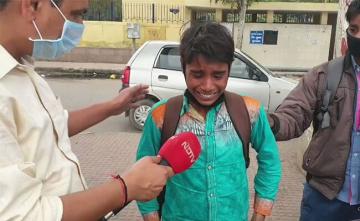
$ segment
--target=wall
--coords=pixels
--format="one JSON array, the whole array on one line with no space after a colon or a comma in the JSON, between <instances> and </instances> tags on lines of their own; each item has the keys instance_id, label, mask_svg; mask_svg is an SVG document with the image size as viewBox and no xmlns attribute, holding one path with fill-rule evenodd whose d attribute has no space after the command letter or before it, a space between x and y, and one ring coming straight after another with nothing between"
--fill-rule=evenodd
<instances>
[{"instance_id":1,"label":"wall","mask_svg":"<svg viewBox=\"0 0 360 221\"><path fill-rule=\"evenodd\" d=\"M86 27L83 38L80 44L80 47L113 48L132 48L132 40L127 38L127 22L102 22L86 21L85 24ZM141 38L136 40L136 46L139 47L148 40L164 40L179 41L180 37L180 30L183 25L175 24L158 24L144 23L140 24L141 34L140 33Z\"/></svg>"},{"instance_id":2,"label":"wall","mask_svg":"<svg viewBox=\"0 0 360 221\"><path fill-rule=\"evenodd\" d=\"M127 38L127 22L103 22L85 21L85 30L84 35L79 47L73 50L71 53L67 54L61 58L57 59L58 61L79 62L88 62L111 63L118 63L122 64L127 63L131 56L132 40ZM140 47L145 42L148 40L162 40L179 41L181 25L171 24L141 24L141 38L136 40L136 48Z\"/></svg>"},{"instance_id":3,"label":"wall","mask_svg":"<svg viewBox=\"0 0 360 221\"><path fill-rule=\"evenodd\" d=\"M294 68L303 68L307 69L320 64L328 60L329 50L330 45L331 27L330 25L311 25L289 24L269 24L249 23L245 26L243 44L242 50L258 61L266 67L285 68L289 67ZM263 30L269 30L278 31L278 38L277 45L250 44L250 31L261 31Z\"/></svg>"},{"instance_id":4,"label":"wall","mask_svg":"<svg viewBox=\"0 0 360 221\"><path fill-rule=\"evenodd\" d=\"M331 26L327 25L309 25L285 24L247 23L244 32L244 40L242 50L249 54L265 66L269 67L292 68L309 68L328 60L331 30ZM66 61L87 62L97 62L126 63L131 55L132 40L127 38L127 22L95 22L87 21L84 36L79 48L72 53L61 59ZM146 40L163 40L180 41L182 24L159 24L143 23L141 26L141 39L136 40L136 48L140 47ZM257 45L249 44L250 30L256 31L259 30L278 30L278 45ZM236 39L237 30L235 25L234 38ZM232 24L227 25L231 31Z\"/></svg>"}]
</instances>

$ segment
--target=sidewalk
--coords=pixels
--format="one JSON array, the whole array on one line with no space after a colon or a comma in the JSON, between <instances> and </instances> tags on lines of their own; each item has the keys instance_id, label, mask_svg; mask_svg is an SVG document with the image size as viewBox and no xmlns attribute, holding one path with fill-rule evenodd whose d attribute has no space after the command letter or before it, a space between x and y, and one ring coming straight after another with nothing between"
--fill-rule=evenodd
<instances>
[{"instance_id":1,"label":"sidewalk","mask_svg":"<svg viewBox=\"0 0 360 221\"><path fill-rule=\"evenodd\" d=\"M103 63L82 63L72 62L40 61L36 61L35 64L35 68L38 72L40 74L45 77L60 78L109 78L111 77L120 78L122 72L125 67L125 64Z\"/></svg>"},{"instance_id":2,"label":"sidewalk","mask_svg":"<svg viewBox=\"0 0 360 221\"><path fill-rule=\"evenodd\" d=\"M72 148L75 153L79 158L83 173L90 187L101 184L110 179L110 174L120 174L134 162L138 143L141 135L139 132L107 132L105 133L85 133L79 134L71 138ZM298 145L304 145L299 142L288 141L286 142L279 142L279 148L281 156L282 168L282 179L277 199L273 209L272 215L265 220L269 221L299 221L300 207L305 176L300 171L296 163ZM133 202L118 215L110 220L115 221L142 221L141 216L134 202ZM251 161L250 166L247 171L249 175L249 179L250 199L253 200L254 194L253 181L257 170L256 155L252 148L250 153ZM250 207L250 217L252 212Z\"/></svg>"}]
</instances>

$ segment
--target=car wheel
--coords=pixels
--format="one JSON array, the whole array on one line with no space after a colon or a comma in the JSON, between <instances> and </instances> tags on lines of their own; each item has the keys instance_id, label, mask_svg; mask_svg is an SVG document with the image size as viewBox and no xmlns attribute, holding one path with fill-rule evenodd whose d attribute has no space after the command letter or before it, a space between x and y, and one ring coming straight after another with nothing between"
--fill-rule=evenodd
<instances>
[{"instance_id":1,"label":"car wheel","mask_svg":"<svg viewBox=\"0 0 360 221\"><path fill-rule=\"evenodd\" d=\"M135 108L130 110L129 119L131 124L136 128L140 130L142 130L144 126L145 121L149 112L151 108L155 103L153 100L147 99L146 100L142 100L137 102L137 103L139 106Z\"/></svg>"}]
</instances>

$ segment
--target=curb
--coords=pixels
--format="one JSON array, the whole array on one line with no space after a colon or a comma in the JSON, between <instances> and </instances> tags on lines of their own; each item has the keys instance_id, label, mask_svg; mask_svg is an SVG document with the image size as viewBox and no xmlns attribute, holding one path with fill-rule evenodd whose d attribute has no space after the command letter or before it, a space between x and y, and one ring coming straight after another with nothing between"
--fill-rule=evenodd
<instances>
[{"instance_id":1,"label":"curb","mask_svg":"<svg viewBox=\"0 0 360 221\"><path fill-rule=\"evenodd\" d=\"M120 79L122 74L122 70L100 69L84 69L60 68L47 68L39 67L34 69L43 77L48 78L69 78L88 79L92 79L90 78L99 79Z\"/></svg>"}]
</instances>

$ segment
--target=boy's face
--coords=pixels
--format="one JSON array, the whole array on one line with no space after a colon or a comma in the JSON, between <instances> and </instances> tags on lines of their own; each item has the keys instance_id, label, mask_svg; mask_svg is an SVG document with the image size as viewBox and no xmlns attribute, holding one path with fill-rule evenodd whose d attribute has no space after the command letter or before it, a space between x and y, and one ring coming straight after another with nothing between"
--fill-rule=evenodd
<instances>
[{"instance_id":1,"label":"boy's face","mask_svg":"<svg viewBox=\"0 0 360 221\"><path fill-rule=\"evenodd\" d=\"M204 106L209 106L216 102L218 98L222 95L227 85L229 74L229 68L227 63L221 62L211 61L200 55L193 59L192 63L186 64L185 69L185 80L189 91L200 104Z\"/></svg>"}]
</instances>

